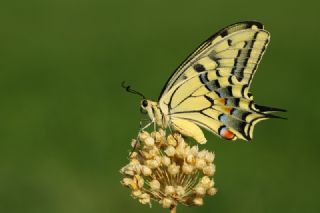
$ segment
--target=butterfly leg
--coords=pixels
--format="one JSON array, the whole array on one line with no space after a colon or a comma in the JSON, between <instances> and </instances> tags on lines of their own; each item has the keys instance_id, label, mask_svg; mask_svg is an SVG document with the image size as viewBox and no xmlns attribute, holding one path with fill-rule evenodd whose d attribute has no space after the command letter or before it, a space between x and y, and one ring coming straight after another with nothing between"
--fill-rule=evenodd
<instances>
[{"instance_id":1,"label":"butterfly leg","mask_svg":"<svg viewBox=\"0 0 320 213\"><path fill-rule=\"evenodd\" d=\"M139 134L145 129L149 127L153 122L154 124L154 121L152 121L147 124L143 127L142 128L143 124L142 126L142 121L140 121L140 125L139 123L140 127L139 132L136 139L134 144L132 145L133 147L131 151L130 152L129 156L131 157L131 156L136 149L137 148L140 146Z\"/></svg>"},{"instance_id":2,"label":"butterfly leg","mask_svg":"<svg viewBox=\"0 0 320 213\"><path fill-rule=\"evenodd\" d=\"M129 157L130 159L132 155L136 149L137 148L141 145L140 144L139 136L138 134L135 140L133 145L133 143L131 144L132 148L129 154Z\"/></svg>"},{"instance_id":3,"label":"butterfly leg","mask_svg":"<svg viewBox=\"0 0 320 213\"><path fill-rule=\"evenodd\" d=\"M152 121L150 122L144 126L145 127L140 128L140 132L144 131L144 130L154 123L156 122L154 120L150 120Z\"/></svg>"},{"instance_id":4,"label":"butterfly leg","mask_svg":"<svg viewBox=\"0 0 320 213\"><path fill-rule=\"evenodd\" d=\"M131 158L132 155L136 149L137 148L140 146L139 134L140 134L142 127L142 121L140 121L139 124L140 128L139 126L139 132L134 142L134 143L135 144L131 143L132 148L129 154L129 158Z\"/></svg>"}]
</instances>

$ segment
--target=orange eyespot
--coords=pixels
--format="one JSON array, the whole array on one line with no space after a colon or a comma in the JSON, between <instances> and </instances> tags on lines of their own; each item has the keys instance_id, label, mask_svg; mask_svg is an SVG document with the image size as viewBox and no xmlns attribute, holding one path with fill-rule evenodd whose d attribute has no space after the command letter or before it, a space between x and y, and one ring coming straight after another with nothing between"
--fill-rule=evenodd
<instances>
[{"instance_id":1,"label":"orange eyespot","mask_svg":"<svg viewBox=\"0 0 320 213\"><path fill-rule=\"evenodd\" d=\"M223 108L224 112L225 112L229 114L230 114L233 108L227 107L225 107Z\"/></svg>"},{"instance_id":2,"label":"orange eyespot","mask_svg":"<svg viewBox=\"0 0 320 213\"><path fill-rule=\"evenodd\" d=\"M223 127L220 131L220 136L228 140L232 140L234 137L235 136L233 132L229 130L225 127Z\"/></svg>"}]
</instances>

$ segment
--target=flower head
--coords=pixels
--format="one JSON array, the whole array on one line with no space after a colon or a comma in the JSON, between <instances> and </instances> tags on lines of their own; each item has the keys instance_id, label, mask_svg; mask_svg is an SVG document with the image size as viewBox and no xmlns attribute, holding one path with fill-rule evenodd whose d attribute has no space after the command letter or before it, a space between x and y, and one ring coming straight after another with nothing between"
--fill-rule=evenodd
<instances>
[{"instance_id":1,"label":"flower head","mask_svg":"<svg viewBox=\"0 0 320 213\"><path fill-rule=\"evenodd\" d=\"M143 204L151 204L151 199L157 201L165 208L171 208L180 203L188 206L193 205L203 205L203 197L206 195L214 195L218 191L214 187L214 182L212 178L215 172L215 167L213 163L214 159L214 153L204 150L199 150L198 146L194 146L190 147L182 137L181 135L177 133L166 135L164 131L161 129L150 134L145 131L139 133L138 141L133 141L133 146L137 147L130 157L130 162L119 171L124 176L121 182L124 186L129 187L132 191L133 198L137 198Z\"/></svg>"}]
</instances>

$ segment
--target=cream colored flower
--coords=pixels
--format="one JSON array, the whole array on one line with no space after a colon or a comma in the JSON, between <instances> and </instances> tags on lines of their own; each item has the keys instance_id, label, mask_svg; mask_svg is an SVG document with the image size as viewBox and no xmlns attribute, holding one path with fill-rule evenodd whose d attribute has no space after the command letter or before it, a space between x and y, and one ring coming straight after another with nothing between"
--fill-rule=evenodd
<instances>
[{"instance_id":1,"label":"cream colored flower","mask_svg":"<svg viewBox=\"0 0 320 213\"><path fill-rule=\"evenodd\" d=\"M160 204L162 204L163 208L169 208L174 204L172 200L173 199L167 198L163 198L165 199L160 200Z\"/></svg>"},{"instance_id":2,"label":"cream colored flower","mask_svg":"<svg viewBox=\"0 0 320 213\"><path fill-rule=\"evenodd\" d=\"M175 192L175 188L173 186L169 185L167 186L165 186L165 190L164 191L166 195L173 195Z\"/></svg>"},{"instance_id":3,"label":"cream colored flower","mask_svg":"<svg viewBox=\"0 0 320 213\"><path fill-rule=\"evenodd\" d=\"M143 165L141 170L143 175L146 176L150 176L152 174L152 170L147 166Z\"/></svg>"},{"instance_id":4,"label":"cream colored flower","mask_svg":"<svg viewBox=\"0 0 320 213\"><path fill-rule=\"evenodd\" d=\"M209 166L205 166L203 169L203 172L204 174L209 176L213 176L215 172L215 166L213 165L207 165Z\"/></svg>"},{"instance_id":5,"label":"cream colored flower","mask_svg":"<svg viewBox=\"0 0 320 213\"><path fill-rule=\"evenodd\" d=\"M147 137L144 141L145 141L145 145L148 146L152 147L153 145L154 147L155 139L151 137Z\"/></svg>"},{"instance_id":6,"label":"cream colored flower","mask_svg":"<svg viewBox=\"0 0 320 213\"><path fill-rule=\"evenodd\" d=\"M151 189L156 191L160 190L160 188L161 186L159 181L155 179L151 181L150 182L149 184Z\"/></svg>"},{"instance_id":7,"label":"cream colored flower","mask_svg":"<svg viewBox=\"0 0 320 213\"><path fill-rule=\"evenodd\" d=\"M129 187L132 191L132 197L138 199L141 204L151 204L151 200L157 201L165 208L175 208L179 203L187 206L196 205L203 205L203 199L205 195L215 195L217 191L214 187L214 182L212 178L215 172L215 167L213 163L214 159L214 154L206 150L199 150L198 146L194 146L190 147L180 134L171 134L167 135L161 128L159 131L149 133L145 131L139 133L138 141L133 140L132 145L135 149L130 156L130 162L119 171L124 176L121 182L124 186Z\"/></svg>"},{"instance_id":8,"label":"cream colored flower","mask_svg":"<svg viewBox=\"0 0 320 213\"><path fill-rule=\"evenodd\" d=\"M170 146L167 147L164 152L165 152L165 154L169 157L173 157L175 154L175 148L174 147L170 145Z\"/></svg>"},{"instance_id":9,"label":"cream colored flower","mask_svg":"<svg viewBox=\"0 0 320 213\"><path fill-rule=\"evenodd\" d=\"M193 166L189 164L185 163L184 163L182 168L182 172L186 174L192 174L193 170Z\"/></svg>"},{"instance_id":10,"label":"cream colored flower","mask_svg":"<svg viewBox=\"0 0 320 213\"><path fill-rule=\"evenodd\" d=\"M180 170L180 166L176 165L176 163L174 163L168 166L168 171L170 175L174 175L173 176L178 174Z\"/></svg>"},{"instance_id":11,"label":"cream colored flower","mask_svg":"<svg viewBox=\"0 0 320 213\"><path fill-rule=\"evenodd\" d=\"M199 185L198 185L193 189L195 190L193 190L195 194L200 195L205 195L206 191L206 190L203 186Z\"/></svg>"},{"instance_id":12,"label":"cream colored flower","mask_svg":"<svg viewBox=\"0 0 320 213\"><path fill-rule=\"evenodd\" d=\"M197 158L196 161L196 162L195 166L199 169L203 169L206 165L206 164L205 160L201 158Z\"/></svg>"},{"instance_id":13,"label":"cream colored flower","mask_svg":"<svg viewBox=\"0 0 320 213\"><path fill-rule=\"evenodd\" d=\"M195 197L193 201L194 203L194 204L199 206L203 205L203 198L201 197L196 197L196 199Z\"/></svg>"},{"instance_id":14,"label":"cream colored flower","mask_svg":"<svg viewBox=\"0 0 320 213\"><path fill-rule=\"evenodd\" d=\"M168 166L172 163L171 162L170 158L166 156L162 156L162 157L161 161L164 166Z\"/></svg>"}]
</instances>

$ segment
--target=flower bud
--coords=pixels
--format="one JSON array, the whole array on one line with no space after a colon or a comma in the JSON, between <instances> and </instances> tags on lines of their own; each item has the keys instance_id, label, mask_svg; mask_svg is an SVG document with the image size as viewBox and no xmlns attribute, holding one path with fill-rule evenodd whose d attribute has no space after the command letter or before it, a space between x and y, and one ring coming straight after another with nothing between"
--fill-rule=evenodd
<instances>
[{"instance_id":1,"label":"flower bud","mask_svg":"<svg viewBox=\"0 0 320 213\"><path fill-rule=\"evenodd\" d=\"M134 197L138 197L141 196L142 193L141 190L134 190L133 192L132 190L132 194Z\"/></svg>"},{"instance_id":2,"label":"flower bud","mask_svg":"<svg viewBox=\"0 0 320 213\"><path fill-rule=\"evenodd\" d=\"M203 150L199 152L198 153L197 158L204 159L205 159L205 157L208 151L207 150Z\"/></svg>"},{"instance_id":3,"label":"flower bud","mask_svg":"<svg viewBox=\"0 0 320 213\"><path fill-rule=\"evenodd\" d=\"M177 186L175 190L178 196L182 197L183 195L184 197L185 191L184 187L180 186Z\"/></svg>"},{"instance_id":4,"label":"flower bud","mask_svg":"<svg viewBox=\"0 0 320 213\"><path fill-rule=\"evenodd\" d=\"M192 164L194 164L196 160L197 159L193 156L195 155L189 154L188 154L186 158L187 163Z\"/></svg>"},{"instance_id":5,"label":"flower bud","mask_svg":"<svg viewBox=\"0 0 320 213\"><path fill-rule=\"evenodd\" d=\"M150 184L151 189L158 191L160 188L160 182L157 180L155 179L151 181Z\"/></svg>"},{"instance_id":6,"label":"flower bud","mask_svg":"<svg viewBox=\"0 0 320 213\"><path fill-rule=\"evenodd\" d=\"M160 164L159 163L157 160L147 160L146 163L147 166L152 169L159 167Z\"/></svg>"},{"instance_id":7,"label":"flower bud","mask_svg":"<svg viewBox=\"0 0 320 213\"><path fill-rule=\"evenodd\" d=\"M193 201L195 205L199 206L203 205L203 198L201 197L196 197L196 199L195 197Z\"/></svg>"},{"instance_id":8,"label":"flower bud","mask_svg":"<svg viewBox=\"0 0 320 213\"><path fill-rule=\"evenodd\" d=\"M182 167L182 169L183 173L187 174L191 174L193 171L193 166L188 164L184 163Z\"/></svg>"},{"instance_id":9,"label":"flower bud","mask_svg":"<svg viewBox=\"0 0 320 213\"><path fill-rule=\"evenodd\" d=\"M205 188L207 189L211 187L213 187L214 183L208 176L203 176L200 181L199 184Z\"/></svg>"},{"instance_id":10,"label":"flower bud","mask_svg":"<svg viewBox=\"0 0 320 213\"><path fill-rule=\"evenodd\" d=\"M195 163L196 168L201 169L202 169L206 166L206 162L202 159L201 158L197 158L196 161L196 165Z\"/></svg>"},{"instance_id":11,"label":"flower bud","mask_svg":"<svg viewBox=\"0 0 320 213\"><path fill-rule=\"evenodd\" d=\"M208 165L210 166L206 166L203 168L203 172L205 175L212 176L213 176L215 172L215 166L213 165Z\"/></svg>"},{"instance_id":12,"label":"flower bud","mask_svg":"<svg viewBox=\"0 0 320 213\"><path fill-rule=\"evenodd\" d=\"M161 141L162 136L160 132L152 132L155 134L152 134L152 136L155 140L156 143L162 142Z\"/></svg>"},{"instance_id":13,"label":"flower bud","mask_svg":"<svg viewBox=\"0 0 320 213\"><path fill-rule=\"evenodd\" d=\"M171 195L175 193L175 190L173 186L169 185L165 187L165 194L167 195Z\"/></svg>"},{"instance_id":14,"label":"flower bud","mask_svg":"<svg viewBox=\"0 0 320 213\"><path fill-rule=\"evenodd\" d=\"M167 138L167 143L170 145L175 147L177 144L177 142L175 138L171 135L170 134Z\"/></svg>"},{"instance_id":15,"label":"flower bud","mask_svg":"<svg viewBox=\"0 0 320 213\"><path fill-rule=\"evenodd\" d=\"M147 137L144 141L145 145L151 147L152 145L153 147L155 142L154 139L152 137Z\"/></svg>"},{"instance_id":16,"label":"flower bud","mask_svg":"<svg viewBox=\"0 0 320 213\"><path fill-rule=\"evenodd\" d=\"M169 165L168 170L169 174L174 175L178 174L179 172L180 166L177 166L174 162L174 164Z\"/></svg>"},{"instance_id":17,"label":"flower bud","mask_svg":"<svg viewBox=\"0 0 320 213\"><path fill-rule=\"evenodd\" d=\"M184 157L188 154L185 152L185 147L183 145L179 144L176 148L176 152L175 153L178 158L183 158L181 159L186 158Z\"/></svg>"},{"instance_id":18,"label":"flower bud","mask_svg":"<svg viewBox=\"0 0 320 213\"><path fill-rule=\"evenodd\" d=\"M198 148L199 150L198 146L193 146L190 150L190 154L195 155L193 156L197 156L198 152Z\"/></svg>"},{"instance_id":19,"label":"flower bud","mask_svg":"<svg viewBox=\"0 0 320 213\"><path fill-rule=\"evenodd\" d=\"M217 189L215 188L210 188L207 190L207 194L212 196L216 194L217 193Z\"/></svg>"},{"instance_id":20,"label":"flower bud","mask_svg":"<svg viewBox=\"0 0 320 213\"><path fill-rule=\"evenodd\" d=\"M140 132L138 136L141 141L145 141L146 138L150 136L151 135L147 132L145 131L141 131L143 132Z\"/></svg>"},{"instance_id":21,"label":"flower bud","mask_svg":"<svg viewBox=\"0 0 320 213\"><path fill-rule=\"evenodd\" d=\"M169 166L171 162L170 158L166 156L162 156L161 161L164 166Z\"/></svg>"},{"instance_id":22,"label":"flower bud","mask_svg":"<svg viewBox=\"0 0 320 213\"><path fill-rule=\"evenodd\" d=\"M140 203L145 204L150 203L150 195L146 193L144 193L140 195L139 200Z\"/></svg>"},{"instance_id":23,"label":"flower bud","mask_svg":"<svg viewBox=\"0 0 320 213\"><path fill-rule=\"evenodd\" d=\"M132 179L130 178L123 178L121 183L125 186L127 186L131 185L132 181Z\"/></svg>"},{"instance_id":24,"label":"flower bud","mask_svg":"<svg viewBox=\"0 0 320 213\"><path fill-rule=\"evenodd\" d=\"M174 156L175 152L175 148L172 146L168 146L164 152L168 155L167 156L171 157Z\"/></svg>"},{"instance_id":25,"label":"flower bud","mask_svg":"<svg viewBox=\"0 0 320 213\"><path fill-rule=\"evenodd\" d=\"M215 157L214 153L210 152L208 152L206 153L204 158L207 163L212 163L213 162Z\"/></svg>"},{"instance_id":26,"label":"flower bud","mask_svg":"<svg viewBox=\"0 0 320 213\"><path fill-rule=\"evenodd\" d=\"M173 201L172 200L168 198L165 198L161 200L161 201L163 208L170 208L173 203Z\"/></svg>"},{"instance_id":27,"label":"flower bud","mask_svg":"<svg viewBox=\"0 0 320 213\"><path fill-rule=\"evenodd\" d=\"M203 186L199 185L198 185L193 189L195 190L193 190L195 194L200 195L205 195L206 191L206 190Z\"/></svg>"},{"instance_id":28,"label":"flower bud","mask_svg":"<svg viewBox=\"0 0 320 213\"><path fill-rule=\"evenodd\" d=\"M131 152L130 154L130 158L133 159L137 158L138 154L137 152Z\"/></svg>"},{"instance_id":29,"label":"flower bud","mask_svg":"<svg viewBox=\"0 0 320 213\"><path fill-rule=\"evenodd\" d=\"M143 175L146 176L150 176L152 174L152 170L147 166L142 166L142 169L141 170Z\"/></svg>"}]
</instances>

